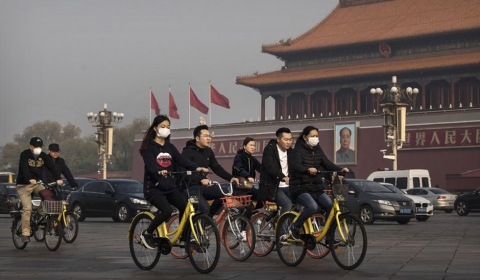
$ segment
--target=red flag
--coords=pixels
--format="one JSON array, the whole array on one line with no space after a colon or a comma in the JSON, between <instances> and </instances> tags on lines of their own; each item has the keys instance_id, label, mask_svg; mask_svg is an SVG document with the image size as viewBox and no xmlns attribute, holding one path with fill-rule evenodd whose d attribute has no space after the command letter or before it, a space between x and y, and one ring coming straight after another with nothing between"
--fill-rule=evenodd
<instances>
[{"instance_id":1,"label":"red flag","mask_svg":"<svg viewBox=\"0 0 480 280\"><path fill-rule=\"evenodd\" d=\"M169 90L169 116L172 118L178 119L180 118L177 111L178 110L172 94Z\"/></svg>"},{"instance_id":2,"label":"red flag","mask_svg":"<svg viewBox=\"0 0 480 280\"><path fill-rule=\"evenodd\" d=\"M153 109L154 110L156 115L160 115L160 109L156 99L152 91L150 90L151 99L150 104L151 102L151 109Z\"/></svg>"},{"instance_id":3,"label":"red flag","mask_svg":"<svg viewBox=\"0 0 480 280\"><path fill-rule=\"evenodd\" d=\"M197 109L202 113L204 114L208 114L208 112L209 108L199 100L193 91L191 87L189 88L190 94L190 106L191 106Z\"/></svg>"},{"instance_id":4,"label":"red flag","mask_svg":"<svg viewBox=\"0 0 480 280\"><path fill-rule=\"evenodd\" d=\"M225 108L230 109L229 103L229 99L223 95L218 92L211 84L210 87L210 95L211 103L212 103Z\"/></svg>"}]
</instances>

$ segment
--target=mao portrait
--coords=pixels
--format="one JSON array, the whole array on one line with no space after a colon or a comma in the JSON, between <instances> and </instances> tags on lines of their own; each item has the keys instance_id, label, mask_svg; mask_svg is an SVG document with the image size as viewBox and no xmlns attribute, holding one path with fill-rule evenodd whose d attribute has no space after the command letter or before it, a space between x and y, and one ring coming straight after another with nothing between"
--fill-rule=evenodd
<instances>
[{"instance_id":1,"label":"mao portrait","mask_svg":"<svg viewBox=\"0 0 480 280\"><path fill-rule=\"evenodd\" d=\"M337 164L356 164L356 128L355 123L350 123L346 124L335 124L335 153L334 162Z\"/></svg>"}]
</instances>

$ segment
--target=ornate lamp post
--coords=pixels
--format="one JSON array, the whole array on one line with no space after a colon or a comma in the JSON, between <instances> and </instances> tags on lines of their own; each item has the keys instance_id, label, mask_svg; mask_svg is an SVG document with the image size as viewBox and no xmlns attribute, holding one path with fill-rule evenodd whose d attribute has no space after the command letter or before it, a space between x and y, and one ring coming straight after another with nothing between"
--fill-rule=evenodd
<instances>
[{"instance_id":1,"label":"ornate lamp post","mask_svg":"<svg viewBox=\"0 0 480 280\"><path fill-rule=\"evenodd\" d=\"M407 99L411 100L415 100L419 90L415 88L408 87L404 90L401 86L397 85L397 77L392 75L392 85L384 91L380 88L373 88L369 91L373 96L385 102L379 105L383 108L384 116L384 134L387 147L392 147L392 153L389 155L385 154L385 150L381 150L384 154L384 158L393 160L393 170L397 170L397 149L401 149L405 139L406 113L406 108L408 104L401 102Z\"/></svg>"},{"instance_id":2,"label":"ornate lamp post","mask_svg":"<svg viewBox=\"0 0 480 280\"><path fill-rule=\"evenodd\" d=\"M122 122L124 115L123 113L112 112L107 110L107 105L105 102L104 106L104 110L99 112L98 114L91 112L87 113L87 118L90 123L93 123L93 127L96 127L97 129L95 140L98 145L98 154L100 155L101 163L99 163L100 168L98 172L103 172L103 179L107 179L107 161L112 154L113 134L113 129L115 126L115 124Z\"/></svg>"}]
</instances>

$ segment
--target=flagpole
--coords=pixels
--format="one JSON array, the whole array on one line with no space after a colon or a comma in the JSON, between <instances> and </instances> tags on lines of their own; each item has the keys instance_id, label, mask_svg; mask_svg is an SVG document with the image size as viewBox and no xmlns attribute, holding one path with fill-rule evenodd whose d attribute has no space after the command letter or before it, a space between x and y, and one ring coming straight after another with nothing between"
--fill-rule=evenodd
<instances>
[{"instance_id":1,"label":"flagpole","mask_svg":"<svg viewBox=\"0 0 480 280\"><path fill-rule=\"evenodd\" d=\"M210 126L212 126L212 122L211 120L212 114L212 110L211 95L211 81L209 81L209 103L210 101L209 106L209 122Z\"/></svg>"},{"instance_id":2,"label":"flagpole","mask_svg":"<svg viewBox=\"0 0 480 280\"><path fill-rule=\"evenodd\" d=\"M151 118L151 114L152 108L151 110L152 106L152 102L151 104L152 100L152 91L150 86L150 92L149 101L150 99L149 113L150 125L152 122Z\"/></svg>"},{"instance_id":3,"label":"flagpole","mask_svg":"<svg viewBox=\"0 0 480 280\"><path fill-rule=\"evenodd\" d=\"M190 95L191 90L190 83L189 84L189 89L188 93L189 99L189 105L188 103L189 109L189 115L188 113L189 118L188 125L188 129L192 128L191 127L190 118L191 120L191 111L190 113L191 107L191 93Z\"/></svg>"}]
</instances>

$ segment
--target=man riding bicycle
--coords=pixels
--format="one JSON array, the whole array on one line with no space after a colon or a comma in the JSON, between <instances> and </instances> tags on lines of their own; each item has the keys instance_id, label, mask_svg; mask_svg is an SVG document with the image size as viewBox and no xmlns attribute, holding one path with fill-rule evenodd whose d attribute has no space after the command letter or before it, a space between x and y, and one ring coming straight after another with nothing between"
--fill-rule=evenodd
<instances>
[{"instance_id":1,"label":"man riding bicycle","mask_svg":"<svg viewBox=\"0 0 480 280\"><path fill-rule=\"evenodd\" d=\"M45 167L52 173L57 184L59 185L63 184L59 173L50 157L46 153L42 152L43 142L41 138L37 137L33 137L30 141L29 149L25 150L20 154L19 169L16 184L16 188L18 196L21 201L23 206L22 219L22 242L26 243L30 241L30 221L32 208L31 199L32 192L35 195L40 196L42 200L54 200L53 194L50 190L46 190L44 186L40 184L38 184L42 179L43 172Z\"/></svg>"}]
</instances>

